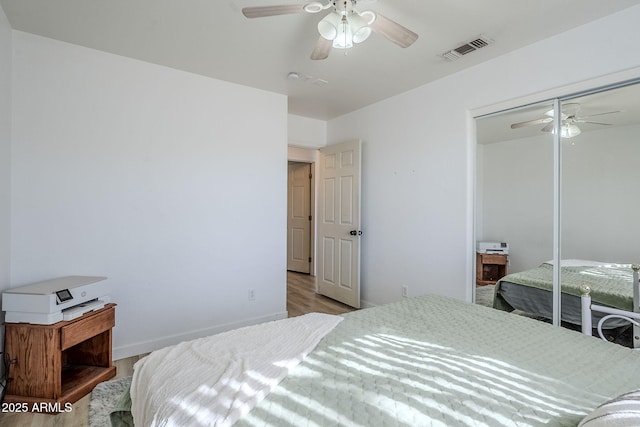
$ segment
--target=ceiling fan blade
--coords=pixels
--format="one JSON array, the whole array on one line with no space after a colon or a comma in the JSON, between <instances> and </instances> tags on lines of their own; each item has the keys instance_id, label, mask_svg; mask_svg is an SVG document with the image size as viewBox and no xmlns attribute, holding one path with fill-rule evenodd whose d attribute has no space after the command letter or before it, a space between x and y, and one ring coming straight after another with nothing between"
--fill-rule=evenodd
<instances>
[{"instance_id":1,"label":"ceiling fan blade","mask_svg":"<svg viewBox=\"0 0 640 427\"><path fill-rule=\"evenodd\" d=\"M511 124L511 129L514 129L526 126L532 125L536 125L548 123L553 121L553 118L549 117L544 117L546 118L541 118L539 119L522 122Z\"/></svg>"},{"instance_id":2,"label":"ceiling fan blade","mask_svg":"<svg viewBox=\"0 0 640 427\"><path fill-rule=\"evenodd\" d=\"M311 60L322 60L326 59L329 55L330 51L331 51L333 42L324 38L324 37L320 36L316 45L311 55Z\"/></svg>"},{"instance_id":3,"label":"ceiling fan blade","mask_svg":"<svg viewBox=\"0 0 640 427\"><path fill-rule=\"evenodd\" d=\"M277 5L275 6L247 7L243 8L242 12L246 18L255 18L272 16L288 14L300 13L305 12L304 5Z\"/></svg>"},{"instance_id":4,"label":"ceiling fan blade","mask_svg":"<svg viewBox=\"0 0 640 427\"><path fill-rule=\"evenodd\" d=\"M554 127L554 123L552 122L550 123L549 123L540 130L543 132L552 132Z\"/></svg>"},{"instance_id":5,"label":"ceiling fan blade","mask_svg":"<svg viewBox=\"0 0 640 427\"><path fill-rule=\"evenodd\" d=\"M406 48L415 42L419 35L392 20L376 12L376 18L370 26L373 31L385 37L402 48Z\"/></svg>"},{"instance_id":6,"label":"ceiling fan blade","mask_svg":"<svg viewBox=\"0 0 640 427\"><path fill-rule=\"evenodd\" d=\"M609 112L604 112L600 113L592 114L584 116L580 116L579 119L583 119L588 118L605 115L616 113L620 113L622 111L607 111Z\"/></svg>"},{"instance_id":7,"label":"ceiling fan blade","mask_svg":"<svg viewBox=\"0 0 640 427\"><path fill-rule=\"evenodd\" d=\"M576 122L583 123L594 124L599 125L603 125L608 126L612 125L611 123L607 123L597 122L583 120L579 120Z\"/></svg>"}]
</instances>

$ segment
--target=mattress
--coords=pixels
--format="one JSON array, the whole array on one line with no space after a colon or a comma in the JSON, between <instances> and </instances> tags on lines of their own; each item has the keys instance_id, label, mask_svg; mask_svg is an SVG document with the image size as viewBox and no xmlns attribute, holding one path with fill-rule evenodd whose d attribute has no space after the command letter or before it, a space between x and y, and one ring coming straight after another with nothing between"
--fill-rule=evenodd
<instances>
[{"instance_id":1,"label":"mattress","mask_svg":"<svg viewBox=\"0 0 640 427\"><path fill-rule=\"evenodd\" d=\"M236 423L237 427L260 426L508 426L575 426L588 412L607 399L640 386L640 352L531 319L439 296L425 296L347 314L342 322L263 400L247 415Z\"/></svg>"}]
</instances>

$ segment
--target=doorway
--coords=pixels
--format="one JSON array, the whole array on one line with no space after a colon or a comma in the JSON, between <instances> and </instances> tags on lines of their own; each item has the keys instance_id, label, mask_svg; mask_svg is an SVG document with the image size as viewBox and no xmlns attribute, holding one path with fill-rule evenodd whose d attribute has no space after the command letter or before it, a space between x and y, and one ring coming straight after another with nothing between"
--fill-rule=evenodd
<instances>
[{"instance_id":1,"label":"doorway","mask_svg":"<svg viewBox=\"0 0 640 427\"><path fill-rule=\"evenodd\" d=\"M313 250L313 191L313 184L312 163L288 161L287 206L287 270L301 273L312 274Z\"/></svg>"}]
</instances>

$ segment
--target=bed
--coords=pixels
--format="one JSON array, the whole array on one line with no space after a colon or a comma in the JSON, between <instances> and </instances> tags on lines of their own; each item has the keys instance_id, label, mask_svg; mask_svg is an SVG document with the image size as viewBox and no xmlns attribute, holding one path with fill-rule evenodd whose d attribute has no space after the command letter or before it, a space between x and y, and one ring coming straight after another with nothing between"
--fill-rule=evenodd
<instances>
[{"instance_id":1,"label":"bed","mask_svg":"<svg viewBox=\"0 0 640 427\"><path fill-rule=\"evenodd\" d=\"M591 288L591 297L595 303L608 307L629 311L637 311L640 303L633 285L633 272L630 265L615 264L584 260L562 260L561 265L561 274L562 292L561 297L562 321L574 325L581 325L580 287L587 283ZM507 311L520 310L545 319L552 319L553 263L547 262L535 268L507 275L496 283L493 307ZM621 328L629 324L619 319L612 319L602 326L606 329ZM594 323L598 322L604 314L594 313Z\"/></svg>"},{"instance_id":2,"label":"bed","mask_svg":"<svg viewBox=\"0 0 640 427\"><path fill-rule=\"evenodd\" d=\"M321 318L319 333L307 331L304 316L242 329L170 347L153 353L135 364L131 392L122 397L132 399L131 410L138 426L290 426L575 426L604 401L640 390L640 352L528 318L440 296L432 295L405 299L399 302L330 317L328 326ZM284 354L280 339L287 343L307 334L298 353ZM262 356L274 356L266 370L257 369ZM262 347L271 342L270 329L275 332L273 346ZM631 425L640 425L637 411ZM291 335L285 331L294 324Z\"/></svg>"}]
</instances>

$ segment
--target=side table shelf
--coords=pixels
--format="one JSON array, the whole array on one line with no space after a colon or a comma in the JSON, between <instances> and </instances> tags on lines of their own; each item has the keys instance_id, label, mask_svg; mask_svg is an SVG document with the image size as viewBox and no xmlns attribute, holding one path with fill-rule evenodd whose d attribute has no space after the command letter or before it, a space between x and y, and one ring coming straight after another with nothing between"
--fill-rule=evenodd
<instances>
[{"instance_id":1,"label":"side table shelf","mask_svg":"<svg viewBox=\"0 0 640 427\"><path fill-rule=\"evenodd\" d=\"M8 375L7 393L4 402L13 403L28 403L30 408L34 403L47 403L49 408L64 408L64 403L74 403L90 392L99 383L115 377L116 369L112 362L112 329L115 325L115 304L108 304L103 308L86 314L79 318L69 321L63 321L50 325L42 325L22 323L5 323L5 351L11 362Z\"/></svg>"}]
</instances>

